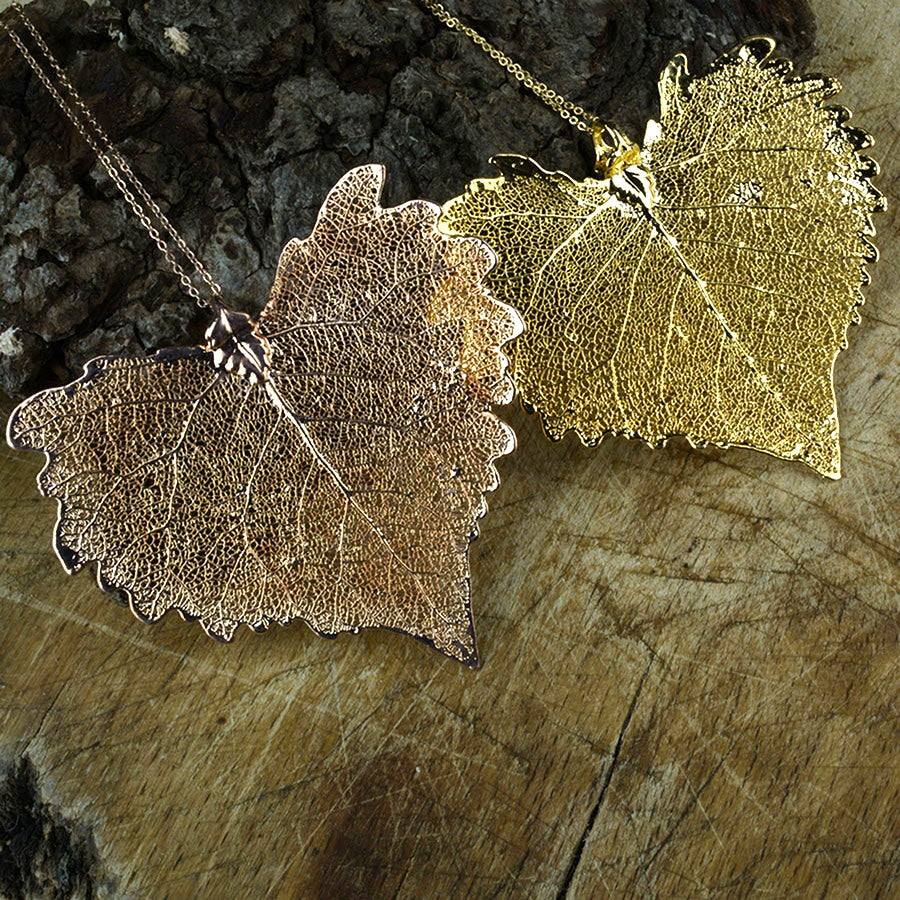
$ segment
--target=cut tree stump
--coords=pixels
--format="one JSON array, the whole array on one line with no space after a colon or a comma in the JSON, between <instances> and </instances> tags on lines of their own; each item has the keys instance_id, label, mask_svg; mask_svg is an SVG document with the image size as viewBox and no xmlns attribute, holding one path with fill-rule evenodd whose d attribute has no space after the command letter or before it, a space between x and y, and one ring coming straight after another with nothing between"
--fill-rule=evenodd
<instances>
[{"instance_id":1,"label":"cut tree stump","mask_svg":"<svg viewBox=\"0 0 900 900\"><path fill-rule=\"evenodd\" d=\"M897 672L898 655L896 298L900 289L900 239L893 209L877 218L881 252L861 318L835 368L845 477L834 484L797 465L741 450L651 449L619 438L587 450L573 438L551 445L535 419L512 407L500 411L520 437L472 550L473 601L483 668L470 671L404 636L379 631L322 641L300 624L220 645L174 615L148 627L99 591L90 572L66 577L49 548L56 504L36 495L37 458L0 449L0 895L172 897L891 896L898 875ZM416 195L442 201L486 168L490 152L518 150L578 172L588 147L480 53L436 26L409 1L301 0L116 3L91 7L53 0L34 14L90 102L232 295L249 310L261 306L282 242L305 232L329 185L351 164L386 161L392 202ZM0 43L0 377L11 396L66 379L99 352L138 352L198 337L205 323L183 298L82 145L4 41ZM789 3L522 2L457 0L454 7L553 85L633 130L652 111L657 69L678 48L700 61L747 32L774 32L814 67L840 76L855 123L876 135L883 193L898 194L896 70L900 12L892 1L817 0L810 11Z\"/></svg>"}]
</instances>

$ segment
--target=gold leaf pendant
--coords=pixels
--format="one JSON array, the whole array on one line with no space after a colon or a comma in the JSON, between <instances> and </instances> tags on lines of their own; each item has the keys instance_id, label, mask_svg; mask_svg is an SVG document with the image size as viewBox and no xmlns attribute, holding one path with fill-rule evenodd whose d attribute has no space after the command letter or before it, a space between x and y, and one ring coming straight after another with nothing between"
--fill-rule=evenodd
<instances>
[{"instance_id":1,"label":"gold leaf pendant","mask_svg":"<svg viewBox=\"0 0 900 900\"><path fill-rule=\"evenodd\" d=\"M476 236L490 243L500 259L487 281L499 299L521 310L527 331L509 347L510 371L524 404L540 411L546 432L554 440L573 428L589 446L610 434L638 437L657 447L677 435L696 445L742 446L805 462L827 477L840 477L839 431L832 372L868 280L864 264L876 259L870 215L885 206L871 182L878 166L859 152L872 142L867 134L848 125L848 111L824 104L840 87L824 75L792 76L790 62L770 57L775 42L759 37L740 44L696 77L689 73L685 56L675 57L660 77L661 121L649 121L642 149L610 127L595 131L598 177L579 181L519 156L494 157L501 177L478 180L444 206L439 226L449 234Z\"/></svg>"},{"instance_id":2,"label":"gold leaf pendant","mask_svg":"<svg viewBox=\"0 0 900 900\"><path fill-rule=\"evenodd\" d=\"M258 321L224 309L210 327L205 347L167 349L144 359L104 357L89 362L81 379L26 399L9 418L8 439L13 448L44 451L48 461L38 480L41 492L60 501L54 547L69 573L95 560L100 587L125 592L136 615L152 622L172 608L227 641L242 622L258 630L299 617L322 636L379 626L404 632L469 665L478 664L469 597L468 547L486 507L483 494L499 485L494 460L515 448L513 431L490 412L491 404L508 402L512 395L501 346L522 329L516 314L488 294L482 281L494 258L481 241L447 237L437 231L438 206L418 200L388 210L378 206L384 175L381 166L363 166L346 174L326 198L311 236L285 246L270 297Z\"/></svg>"}]
</instances>

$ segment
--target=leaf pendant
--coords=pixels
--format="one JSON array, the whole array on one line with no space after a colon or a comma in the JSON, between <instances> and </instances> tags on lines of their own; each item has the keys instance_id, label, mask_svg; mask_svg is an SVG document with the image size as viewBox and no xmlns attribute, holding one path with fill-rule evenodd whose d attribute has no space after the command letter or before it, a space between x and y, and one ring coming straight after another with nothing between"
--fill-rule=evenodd
<instances>
[{"instance_id":1,"label":"leaf pendant","mask_svg":"<svg viewBox=\"0 0 900 900\"><path fill-rule=\"evenodd\" d=\"M790 62L770 57L775 42L759 37L737 46L698 76L690 75L684 55L674 58L660 77L661 121L649 121L642 149L608 127L595 134L599 177L579 182L518 155L493 158L501 177L476 181L444 207L439 225L447 233L481 237L495 249L499 262L487 280L497 297L521 310L527 328L509 349L511 375L525 405L540 410L547 435L556 440L572 428L591 446L609 434L641 438L655 447L680 434L693 445L743 446L806 463L827 477L840 477L839 435L832 369L868 280L864 265L876 259L870 215L885 205L870 181L878 166L859 152L872 142L866 133L849 126L847 110L822 104L840 90L836 81L822 75L792 76Z\"/></svg>"},{"instance_id":2,"label":"leaf pendant","mask_svg":"<svg viewBox=\"0 0 900 900\"><path fill-rule=\"evenodd\" d=\"M469 665L478 664L469 597L468 547L486 507L483 494L499 485L494 461L514 448L514 432L490 412L491 403L507 403L513 395L501 346L522 329L515 312L494 300L482 283L495 258L481 241L439 234L437 206L418 200L388 210L378 206L385 171L379 166L363 166L346 174L328 195L309 238L289 241L282 254L273 287L258 321L224 309L207 333L207 346L164 350L144 359L104 357L89 362L81 379L24 400L9 419L8 439L13 448L44 451L48 462L37 480L42 493L60 501L54 547L69 573L95 560L100 587L125 593L136 616L151 622L173 608L215 637L228 641L242 622L257 630L299 618L323 636L377 626L402 631Z\"/></svg>"}]
</instances>

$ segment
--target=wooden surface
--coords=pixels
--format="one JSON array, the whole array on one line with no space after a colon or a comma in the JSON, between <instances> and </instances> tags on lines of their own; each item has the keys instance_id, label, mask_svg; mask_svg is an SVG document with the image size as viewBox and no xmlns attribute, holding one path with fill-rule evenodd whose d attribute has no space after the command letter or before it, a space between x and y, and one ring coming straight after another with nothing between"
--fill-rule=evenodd
<instances>
[{"instance_id":1,"label":"wooden surface","mask_svg":"<svg viewBox=\"0 0 900 900\"><path fill-rule=\"evenodd\" d=\"M403 636L378 632L324 642L299 625L221 645L172 616L156 627L144 626L98 591L89 572L67 578L49 550L55 505L35 494L36 461L4 450L0 459L0 735L3 764L29 758L44 811L93 846L90 876L100 896L557 896L888 896L898 891L897 664L897 402L896 353L900 253L895 204L877 220L881 253L861 325L836 366L845 475L834 484L801 467L742 451L650 450L619 439L592 450L544 441L535 418L507 411L520 439L519 453L501 463L503 479L472 555L475 613L484 668L471 672ZM895 78L900 17L895 4L821 0L818 68L840 75L857 122L877 135L884 193L896 197L898 97Z\"/></svg>"}]
</instances>

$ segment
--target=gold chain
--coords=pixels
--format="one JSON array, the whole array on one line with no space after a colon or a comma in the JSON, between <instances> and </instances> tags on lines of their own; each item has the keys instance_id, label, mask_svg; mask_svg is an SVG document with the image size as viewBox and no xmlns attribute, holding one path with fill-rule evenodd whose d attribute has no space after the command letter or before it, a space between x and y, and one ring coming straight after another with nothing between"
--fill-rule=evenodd
<instances>
[{"instance_id":1,"label":"gold chain","mask_svg":"<svg viewBox=\"0 0 900 900\"><path fill-rule=\"evenodd\" d=\"M505 69L556 113L579 130L591 134L599 120L596 115L564 98L546 84L542 82L472 28L450 13L444 5L436 0L420 0L422 5L447 27L464 35Z\"/></svg>"},{"instance_id":2,"label":"gold chain","mask_svg":"<svg viewBox=\"0 0 900 900\"><path fill-rule=\"evenodd\" d=\"M113 145L108 135L87 107L44 40L19 3L14 0L11 5L31 35L68 97L64 97L49 75L16 33L0 18L0 23L30 67L67 117L96 154L100 162L178 278L185 292L199 304L215 309L220 307L221 288L208 272L135 175L127 162ZM208 288L212 299L204 300L152 220L151 214L194 268ZM137 200L136 192L147 209Z\"/></svg>"}]
</instances>

